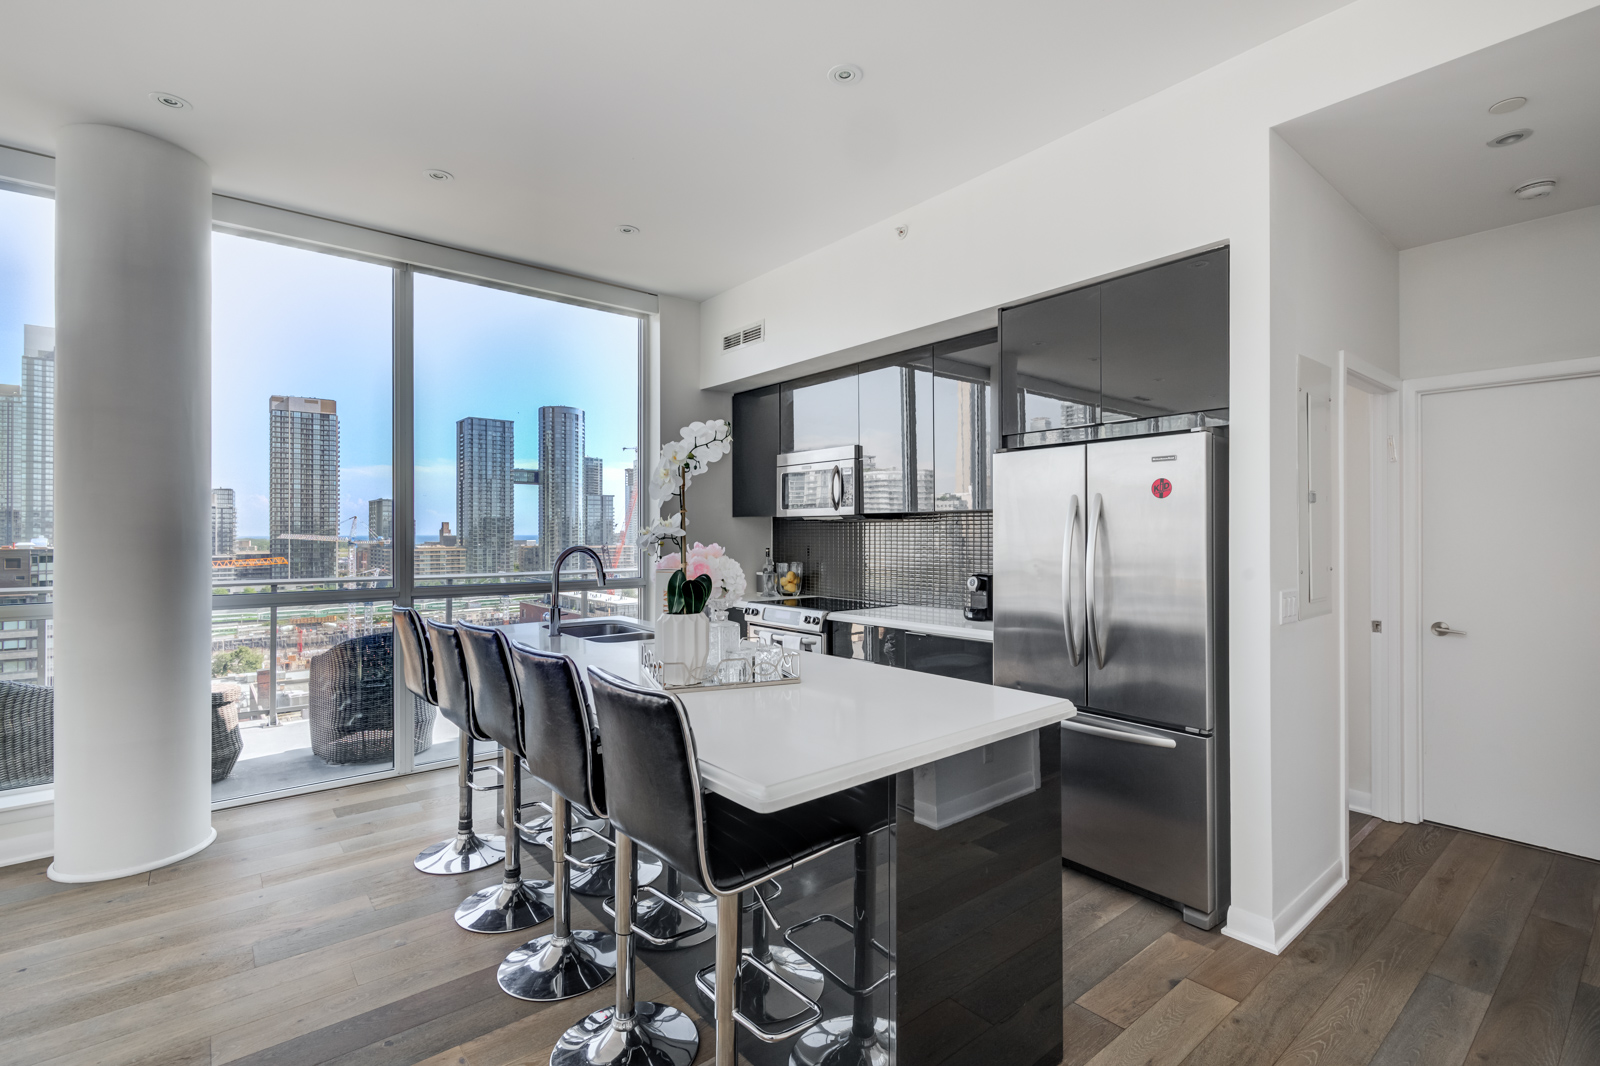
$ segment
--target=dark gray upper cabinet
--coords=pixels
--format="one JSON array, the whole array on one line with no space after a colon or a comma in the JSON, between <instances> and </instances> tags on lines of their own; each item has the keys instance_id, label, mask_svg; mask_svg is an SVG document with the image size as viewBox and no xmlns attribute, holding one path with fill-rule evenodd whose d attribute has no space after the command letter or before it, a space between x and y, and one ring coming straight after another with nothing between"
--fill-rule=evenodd
<instances>
[{"instance_id":1,"label":"dark gray upper cabinet","mask_svg":"<svg viewBox=\"0 0 1600 1066\"><path fill-rule=\"evenodd\" d=\"M1002 432L1006 435L1087 425L1096 422L1101 390L1101 290L1099 285L1063 293L1002 311L1000 335L1002 360Z\"/></svg>"},{"instance_id":2,"label":"dark gray upper cabinet","mask_svg":"<svg viewBox=\"0 0 1600 1066\"><path fill-rule=\"evenodd\" d=\"M1228 249L1224 248L1001 311L1001 431L1005 436L1229 407L1229 318Z\"/></svg>"},{"instance_id":3,"label":"dark gray upper cabinet","mask_svg":"<svg viewBox=\"0 0 1600 1066\"><path fill-rule=\"evenodd\" d=\"M735 443L730 456L733 471L732 514L736 517L770 517L776 514L775 459L780 450L780 386L772 385L736 394L732 401L732 430Z\"/></svg>"},{"instance_id":4,"label":"dark gray upper cabinet","mask_svg":"<svg viewBox=\"0 0 1600 1066\"><path fill-rule=\"evenodd\" d=\"M863 513L904 513L934 510L934 400L932 348L924 348L858 364L860 435L863 457Z\"/></svg>"},{"instance_id":5,"label":"dark gray upper cabinet","mask_svg":"<svg viewBox=\"0 0 1600 1066\"><path fill-rule=\"evenodd\" d=\"M1229 251L1225 248L1105 282L1101 287L1101 422L1228 408L1229 404Z\"/></svg>"},{"instance_id":6,"label":"dark gray upper cabinet","mask_svg":"<svg viewBox=\"0 0 1600 1066\"><path fill-rule=\"evenodd\" d=\"M780 386L780 453L786 453L859 444L859 413L857 367L852 366L785 383Z\"/></svg>"}]
</instances>

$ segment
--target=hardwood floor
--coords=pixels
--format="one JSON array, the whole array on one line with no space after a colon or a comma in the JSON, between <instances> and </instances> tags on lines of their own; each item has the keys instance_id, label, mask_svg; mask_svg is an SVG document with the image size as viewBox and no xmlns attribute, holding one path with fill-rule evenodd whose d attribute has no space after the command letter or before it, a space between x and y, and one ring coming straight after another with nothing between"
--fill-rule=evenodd
<instances>
[{"instance_id":1,"label":"hardwood floor","mask_svg":"<svg viewBox=\"0 0 1600 1066\"><path fill-rule=\"evenodd\" d=\"M218 841L190 860L149 874L91 886L48 882L43 861L0 869L0 1063L102 1066L543 1065L558 1034L581 1015L611 1002L611 986L560 1004L534 1005L502 995L493 981L496 967L518 938L466 934L449 917L463 895L500 878L499 868L459 877L428 877L411 869L411 856L454 826L454 772L445 771L217 812ZM1325 1066L1600 1065L1600 865L1430 825L1402 826L1361 818L1352 820L1352 883L1280 957L1186 926L1165 908L1074 872L1063 872L1065 1047L1068 1066ZM641 954L639 994L682 1006ZM492 824L494 796L480 796L479 825ZM589 926L605 921L597 906L578 899ZM703 1029L702 1062L709 1060L710 1031Z\"/></svg>"},{"instance_id":2,"label":"hardwood floor","mask_svg":"<svg viewBox=\"0 0 1600 1066\"><path fill-rule=\"evenodd\" d=\"M1276 957L1221 936L1196 932L1151 903L1070 871L1063 875L1068 998L1065 1023L1068 1066L1367 1066L1600 1066L1600 864L1432 825L1399 825L1353 814L1351 883L1283 954Z\"/></svg>"}]
</instances>

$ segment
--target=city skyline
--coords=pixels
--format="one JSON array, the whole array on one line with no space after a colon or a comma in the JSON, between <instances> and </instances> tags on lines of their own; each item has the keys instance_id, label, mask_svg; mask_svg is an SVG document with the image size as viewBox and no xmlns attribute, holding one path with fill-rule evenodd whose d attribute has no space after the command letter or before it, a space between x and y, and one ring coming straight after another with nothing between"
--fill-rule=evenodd
<instances>
[{"instance_id":1,"label":"city skyline","mask_svg":"<svg viewBox=\"0 0 1600 1066\"><path fill-rule=\"evenodd\" d=\"M391 271L381 266L219 233L213 241L213 485L235 489L239 537L268 536L268 470L258 442L267 430L256 398L278 393L331 397L339 402L343 452L340 464L340 519L367 515L371 499L392 498ZM605 492L622 496L624 472L634 461L637 432L637 319L438 277L417 274L415 330L415 528L421 542L444 521L456 523L456 421L467 416L524 422L516 466L538 466L533 420L539 407L561 402L586 408L591 453L604 461ZM537 487L517 486L516 539L537 536Z\"/></svg>"},{"instance_id":2,"label":"city skyline","mask_svg":"<svg viewBox=\"0 0 1600 1066\"><path fill-rule=\"evenodd\" d=\"M272 395L328 396L339 403L341 443L337 524L346 529L351 515L368 516L372 500L393 498L391 352L393 271L385 266L218 232L212 242L213 401L212 486L235 491L236 538L270 538L270 456L260 445L269 435L267 398ZM627 478L637 457L639 319L446 278L417 274L415 327L415 527L423 541L442 522L456 519L454 423L466 415L525 422L514 464L526 468L538 466L533 417L541 406L570 405L585 410L587 457L602 460L602 494L613 496L615 525L626 520ZM47 198L0 190L0 336L22 348L25 326L53 328L54 203ZM517 485L516 541L537 538L540 487ZM23 387L20 364L0 361L0 383ZM17 484L12 509L23 510Z\"/></svg>"}]
</instances>

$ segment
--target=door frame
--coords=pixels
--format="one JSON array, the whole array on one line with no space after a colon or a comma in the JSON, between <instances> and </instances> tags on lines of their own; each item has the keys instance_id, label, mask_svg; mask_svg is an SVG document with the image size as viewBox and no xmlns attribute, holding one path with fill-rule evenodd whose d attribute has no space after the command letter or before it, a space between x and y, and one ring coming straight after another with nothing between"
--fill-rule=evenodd
<instances>
[{"instance_id":1,"label":"door frame","mask_svg":"<svg viewBox=\"0 0 1600 1066\"><path fill-rule=\"evenodd\" d=\"M1339 496L1338 522L1339 587L1339 664L1341 744L1348 745L1349 586L1347 505L1348 487L1345 387L1355 387L1371 396L1369 455L1369 600L1372 616L1386 623L1382 637L1371 642L1369 708L1371 786L1364 807L1367 812L1389 821L1403 820L1399 717L1397 710L1401 703L1401 672L1397 667L1403 650L1397 621L1401 616L1401 583L1398 562L1401 557L1401 482L1398 459L1401 430L1401 380L1387 371L1341 350L1337 362L1336 419ZM1352 807L1348 779L1348 752L1340 758L1345 801L1341 813L1348 829L1347 811Z\"/></svg>"},{"instance_id":2,"label":"door frame","mask_svg":"<svg viewBox=\"0 0 1600 1066\"><path fill-rule=\"evenodd\" d=\"M1399 731L1403 755L1400 761L1404 821L1421 822L1424 786L1422 767L1423 743L1421 709L1423 697L1421 675L1422 621L1421 512L1424 471L1421 466L1422 400L1427 395L1600 376L1600 356L1468 372L1405 381L1402 386L1403 574L1402 630L1404 671L1402 711Z\"/></svg>"}]
</instances>

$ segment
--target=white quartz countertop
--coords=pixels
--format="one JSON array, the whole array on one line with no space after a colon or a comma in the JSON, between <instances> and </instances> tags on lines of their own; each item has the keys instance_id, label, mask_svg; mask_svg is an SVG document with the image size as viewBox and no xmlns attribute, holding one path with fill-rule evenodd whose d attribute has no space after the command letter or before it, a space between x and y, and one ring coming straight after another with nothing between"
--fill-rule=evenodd
<instances>
[{"instance_id":1,"label":"white quartz countertop","mask_svg":"<svg viewBox=\"0 0 1600 1066\"><path fill-rule=\"evenodd\" d=\"M694 730L702 780L711 790L758 812L769 813L1049 725L1073 716L1076 709L1067 700L837 657L803 653L800 684L755 688L679 692ZM587 667L598 666L636 683L643 683L636 643L605 644L562 636L553 648L543 622L505 626L511 639L573 656L587 680Z\"/></svg>"},{"instance_id":2,"label":"white quartz countertop","mask_svg":"<svg viewBox=\"0 0 1600 1066\"><path fill-rule=\"evenodd\" d=\"M830 612L828 620L903 629L914 632L987 642L993 642L993 623L968 621L960 609L904 605L898 605L860 611Z\"/></svg>"}]
</instances>

